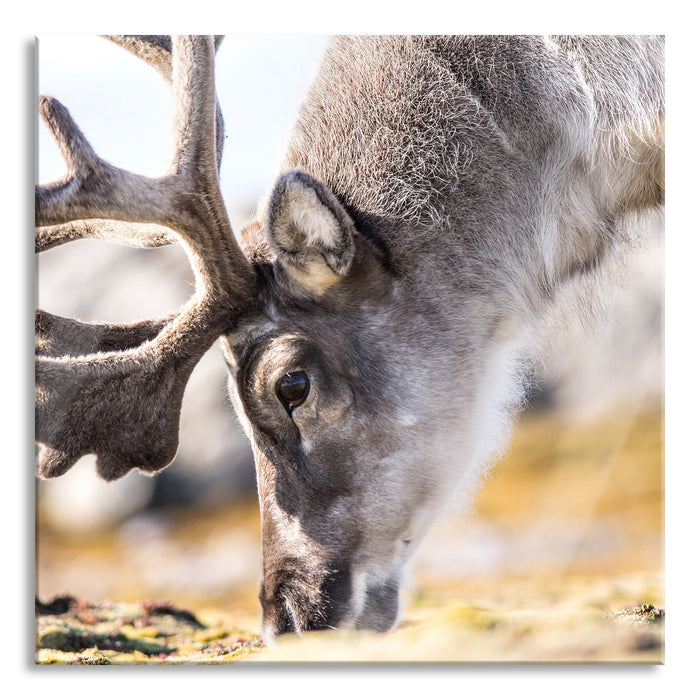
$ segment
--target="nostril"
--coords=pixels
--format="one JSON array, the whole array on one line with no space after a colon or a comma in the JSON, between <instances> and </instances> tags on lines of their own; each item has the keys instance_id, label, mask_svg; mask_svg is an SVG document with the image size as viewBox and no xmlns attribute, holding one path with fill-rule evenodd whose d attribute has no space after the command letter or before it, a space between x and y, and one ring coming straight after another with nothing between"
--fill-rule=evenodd
<instances>
[{"instance_id":1,"label":"nostril","mask_svg":"<svg viewBox=\"0 0 700 700\"><path fill-rule=\"evenodd\" d=\"M285 592L279 591L272 596L265 595L264 585L261 585L259 596L262 608L263 616L263 627L270 640L281 635L291 633L298 634L301 630L299 614L295 612L290 600Z\"/></svg>"},{"instance_id":2,"label":"nostril","mask_svg":"<svg viewBox=\"0 0 700 700\"><path fill-rule=\"evenodd\" d=\"M305 628L303 622L304 618L302 613L295 610L292 602L295 598L290 599L287 593L280 592L273 599L266 601L263 607L263 617L265 621L265 625L272 637L276 637L286 634L300 634Z\"/></svg>"},{"instance_id":3,"label":"nostril","mask_svg":"<svg viewBox=\"0 0 700 700\"><path fill-rule=\"evenodd\" d=\"M281 633L291 633L298 634L300 633L300 629L292 607L289 602L286 596L283 596L284 610L286 614L285 627Z\"/></svg>"}]
</instances>

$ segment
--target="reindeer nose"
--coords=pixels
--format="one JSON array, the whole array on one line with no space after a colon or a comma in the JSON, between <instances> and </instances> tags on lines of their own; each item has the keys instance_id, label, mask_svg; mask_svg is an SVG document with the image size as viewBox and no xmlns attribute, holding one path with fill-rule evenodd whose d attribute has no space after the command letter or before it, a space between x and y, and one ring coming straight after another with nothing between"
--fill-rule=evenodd
<instances>
[{"instance_id":1,"label":"reindeer nose","mask_svg":"<svg viewBox=\"0 0 700 700\"><path fill-rule=\"evenodd\" d=\"M325 567L320 571L310 572L302 568L287 568L270 572L265 576L261 584L259 595L263 613L263 628L267 636L276 637L283 634L335 628L341 624L350 612L350 601L352 589L349 568Z\"/></svg>"},{"instance_id":2,"label":"reindeer nose","mask_svg":"<svg viewBox=\"0 0 700 700\"><path fill-rule=\"evenodd\" d=\"M279 636L283 634L294 633L300 633L301 630L300 625L295 616L293 609L287 600L286 596L282 596L282 605L277 604L277 608L274 612L274 617L275 621L272 627L272 631L275 636Z\"/></svg>"}]
</instances>

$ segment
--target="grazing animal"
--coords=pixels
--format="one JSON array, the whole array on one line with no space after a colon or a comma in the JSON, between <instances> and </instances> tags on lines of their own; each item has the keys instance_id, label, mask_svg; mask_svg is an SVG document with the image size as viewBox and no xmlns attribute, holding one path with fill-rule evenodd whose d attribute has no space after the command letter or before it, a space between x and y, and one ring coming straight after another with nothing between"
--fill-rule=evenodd
<instances>
[{"instance_id":1,"label":"grazing animal","mask_svg":"<svg viewBox=\"0 0 700 700\"><path fill-rule=\"evenodd\" d=\"M36 437L43 447L37 471L44 478L60 476L83 454L96 453L98 474L111 481L136 468L153 473L167 466L176 454L181 401L187 378L202 355L218 337L230 372L229 393L254 450L262 521L263 573L260 591L265 639L284 633L349 625L383 632L397 621L401 576L413 551L459 484L476 485L485 466L507 437L511 416L523 396L523 368L535 330L563 287L581 282L625 241L625 223L632 215L662 206L664 194L664 42L662 37L482 36L334 37L298 116L276 184L236 243L217 182L223 142L223 120L215 95L213 73L218 37L119 36L111 38L152 65L172 85L175 107L170 168L161 178L146 178L116 168L98 157L60 102L42 96L39 109L67 160L65 178L36 188L37 252L80 237L99 237L145 247L180 242L188 252L196 277L196 293L180 312L164 319L125 325L84 324L37 310Z\"/></svg>"}]
</instances>

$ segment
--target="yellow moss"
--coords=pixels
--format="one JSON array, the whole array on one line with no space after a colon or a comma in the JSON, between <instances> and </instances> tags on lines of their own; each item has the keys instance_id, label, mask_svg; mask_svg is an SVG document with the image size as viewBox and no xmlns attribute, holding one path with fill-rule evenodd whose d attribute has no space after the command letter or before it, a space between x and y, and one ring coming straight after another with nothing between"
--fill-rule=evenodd
<instances>
[{"instance_id":1,"label":"yellow moss","mask_svg":"<svg viewBox=\"0 0 700 700\"><path fill-rule=\"evenodd\" d=\"M193 637L194 640L200 642L207 642L214 641L225 638L231 634L231 632L223 629L207 629L203 630L198 630L194 632Z\"/></svg>"},{"instance_id":2,"label":"yellow moss","mask_svg":"<svg viewBox=\"0 0 700 700\"><path fill-rule=\"evenodd\" d=\"M77 653L69 652L62 652L52 649L38 649L35 654L35 663L40 664L65 664L74 659L79 655Z\"/></svg>"},{"instance_id":3,"label":"yellow moss","mask_svg":"<svg viewBox=\"0 0 700 700\"><path fill-rule=\"evenodd\" d=\"M463 603L454 603L448 605L444 610L439 613L440 622L462 626L466 626L474 629L485 630L492 629L497 623L496 617L491 613L484 609Z\"/></svg>"}]
</instances>

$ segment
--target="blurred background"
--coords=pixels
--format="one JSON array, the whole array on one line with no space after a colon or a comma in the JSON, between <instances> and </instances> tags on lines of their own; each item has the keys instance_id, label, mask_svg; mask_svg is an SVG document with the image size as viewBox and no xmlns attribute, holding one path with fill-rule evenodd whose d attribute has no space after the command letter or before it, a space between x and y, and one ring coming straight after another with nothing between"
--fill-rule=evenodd
<instances>
[{"instance_id":1,"label":"blurred background","mask_svg":"<svg viewBox=\"0 0 700 700\"><path fill-rule=\"evenodd\" d=\"M493 468L489 479L475 499L461 498L433 530L416 557L414 579L417 589L456 585L472 589L506 577L603 573L621 583L641 571L658 593L663 577L663 342L664 288L663 217L655 216L639 224L640 244L627 258L616 262L615 281L607 283L591 306L604 307L607 313L572 317L565 300L553 314L540 340L545 360L536 366L529 408L517 419L510 453ZM37 594L48 597L62 591L89 598L171 598L181 602L219 604L257 618L255 589L260 567L259 529L252 455L226 394L226 369L216 344L198 365L185 392L179 453L173 465L154 478L134 473L108 485L96 478L92 457L85 457L60 480L37 483ZM236 232L249 220L259 200L273 183L289 132L327 41L326 36L231 36L222 43L217 60L217 87L227 129L221 176L223 194ZM151 68L105 39L87 36L40 36L38 43L39 91L63 101L99 154L116 165L148 175L157 175L167 163L171 107L168 87ZM126 322L163 315L177 309L192 294L193 280L185 254L174 246L144 252L96 241L80 241L43 253L37 261L37 305L51 312L89 322ZM46 182L63 174L63 164L43 124L38 124L38 182Z\"/></svg>"}]
</instances>

